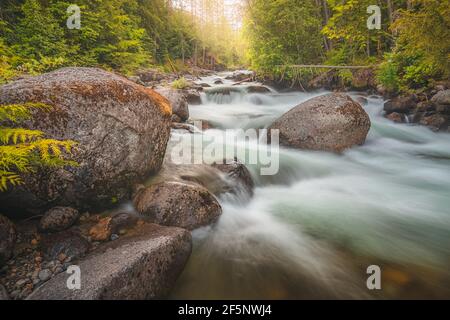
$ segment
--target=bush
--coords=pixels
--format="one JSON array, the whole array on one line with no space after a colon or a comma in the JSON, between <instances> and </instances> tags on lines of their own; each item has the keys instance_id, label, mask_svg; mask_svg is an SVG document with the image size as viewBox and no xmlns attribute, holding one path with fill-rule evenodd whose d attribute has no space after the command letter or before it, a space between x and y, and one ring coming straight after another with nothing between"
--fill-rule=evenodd
<instances>
[{"instance_id":1,"label":"bush","mask_svg":"<svg viewBox=\"0 0 450 320\"><path fill-rule=\"evenodd\" d=\"M377 71L376 78L378 83L384 86L388 91L393 92L398 91L400 84L398 73L398 68L396 64L389 57L385 62L380 65Z\"/></svg>"},{"instance_id":2,"label":"bush","mask_svg":"<svg viewBox=\"0 0 450 320\"><path fill-rule=\"evenodd\" d=\"M190 85L188 81L183 77L182 77L172 82L171 86L175 89L185 89L189 87Z\"/></svg>"}]
</instances>

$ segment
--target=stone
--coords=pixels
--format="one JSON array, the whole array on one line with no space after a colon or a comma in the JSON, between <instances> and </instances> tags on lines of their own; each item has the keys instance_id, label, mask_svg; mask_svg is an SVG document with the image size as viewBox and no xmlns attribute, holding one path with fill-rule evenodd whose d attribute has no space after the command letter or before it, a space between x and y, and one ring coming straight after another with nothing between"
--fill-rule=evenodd
<instances>
[{"instance_id":1,"label":"stone","mask_svg":"<svg viewBox=\"0 0 450 320\"><path fill-rule=\"evenodd\" d=\"M269 131L275 130L279 130L280 144L296 148L337 152L341 152L353 146L363 144L370 129L371 123L368 115L360 105L345 94L332 93L313 98L300 104L286 113L277 120L269 127Z\"/></svg>"},{"instance_id":2,"label":"stone","mask_svg":"<svg viewBox=\"0 0 450 320\"><path fill-rule=\"evenodd\" d=\"M405 121L405 115L400 113L394 112L387 115L386 118L394 122L399 123L404 123Z\"/></svg>"},{"instance_id":3,"label":"stone","mask_svg":"<svg viewBox=\"0 0 450 320\"><path fill-rule=\"evenodd\" d=\"M439 105L450 105L450 89L446 89L448 90L444 90L440 91L432 97L431 101L436 104Z\"/></svg>"},{"instance_id":4,"label":"stone","mask_svg":"<svg viewBox=\"0 0 450 320\"><path fill-rule=\"evenodd\" d=\"M269 93L271 92L270 89L264 86L258 86L255 85L247 87L247 92L250 93Z\"/></svg>"},{"instance_id":5,"label":"stone","mask_svg":"<svg viewBox=\"0 0 450 320\"><path fill-rule=\"evenodd\" d=\"M40 271L38 276L40 281L44 282L49 280L52 276L52 272L48 269L44 269Z\"/></svg>"},{"instance_id":6,"label":"stone","mask_svg":"<svg viewBox=\"0 0 450 320\"><path fill-rule=\"evenodd\" d=\"M448 129L449 123L449 119L445 115L439 114L434 114L429 116L425 116L421 118L419 123L428 127L432 130L436 132L439 131L445 131Z\"/></svg>"},{"instance_id":7,"label":"stone","mask_svg":"<svg viewBox=\"0 0 450 320\"><path fill-rule=\"evenodd\" d=\"M135 300L161 299L167 297L188 260L192 249L192 240L189 231L177 228L169 228L151 224L144 224L133 235L122 237L114 242L110 242L100 247L93 253L78 263L81 271L81 290L71 290L67 288L67 280L70 275L64 272L57 275L33 292L27 299L32 300Z\"/></svg>"},{"instance_id":8,"label":"stone","mask_svg":"<svg viewBox=\"0 0 450 320\"><path fill-rule=\"evenodd\" d=\"M183 91L184 90L175 89L168 87L158 87L154 89L161 95L166 98L170 105L171 106L173 115L178 117L177 122L184 122L189 119L189 113L188 102L186 96ZM181 121L178 120L181 119Z\"/></svg>"},{"instance_id":9,"label":"stone","mask_svg":"<svg viewBox=\"0 0 450 320\"><path fill-rule=\"evenodd\" d=\"M199 185L176 182L162 182L143 189L137 194L133 202L136 209L139 213L146 216L151 222L167 226L174 226L191 230L212 224L218 219L222 212L222 209L216 198L205 188Z\"/></svg>"},{"instance_id":10,"label":"stone","mask_svg":"<svg viewBox=\"0 0 450 320\"><path fill-rule=\"evenodd\" d=\"M57 232L65 230L69 228L76 222L79 217L79 211L70 207L54 207L46 212L40 221L39 229L44 232Z\"/></svg>"},{"instance_id":11,"label":"stone","mask_svg":"<svg viewBox=\"0 0 450 320\"><path fill-rule=\"evenodd\" d=\"M17 233L15 225L6 217L0 214L0 267L4 266L8 260L12 257L14 248L17 238Z\"/></svg>"},{"instance_id":12,"label":"stone","mask_svg":"<svg viewBox=\"0 0 450 320\"><path fill-rule=\"evenodd\" d=\"M78 145L71 158L80 165L61 168L41 168L36 172L22 176L25 184L0 194L3 214L16 217L20 214L24 216L40 214L54 206L69 206L85 211L111 208L117 201L128 200L131 196L132 187L158 171L162 163L170 133L171 108L165 99L152 90L136 84L121 76L96 68L86 68L70 67L9 83L0 87L0 104L36 102L45 103L53 108L49 111L36 109L32 119L20 124L27 128L41 130L54 139L68 139L76 141Z\"/></svg>"},{"instance_id":13,"label":"stone","mask_svg":"<svg viewBox=\"0 0 450 320\"><path fill-rule=\"evenodd\" d=\"M417 97L413 95L408 95L406 96L399 96L385 102L384 107L384 111L388 114L393 112L404 113L408 113L413 110L417 107Z\"/></svg>"},{"instance_id":14,"label":"stone","mask_svg":"<svg viewBox=\"0 0 450 320\"><path fill-rule=\"evenodd\" d=\"M244 164L239 161L235 160L234 161L230 161L222 163L211 165L215 168L226 174L228 178L229 178L235 182L241 184L245 190L248 194L253 195L254 185L253 179L250 172ZM236 192L236 190L233 191Z\"/></svg>"},{"instance_id":15,"label":"stone","mask_svg":"<svg viewBox=\"0 0 450 320\"><path fill-rule=\"evenodd\" d=\"M74 230L68 230L56 233L48 234L43 235L40 245L45 257L50 260L56 260L62 253L67 257L74 259L84 256L88 251L90 246L88 241L84 237ZM49 265L46 267L50 268L53 266Z\"/></svg>"}]
</instances>

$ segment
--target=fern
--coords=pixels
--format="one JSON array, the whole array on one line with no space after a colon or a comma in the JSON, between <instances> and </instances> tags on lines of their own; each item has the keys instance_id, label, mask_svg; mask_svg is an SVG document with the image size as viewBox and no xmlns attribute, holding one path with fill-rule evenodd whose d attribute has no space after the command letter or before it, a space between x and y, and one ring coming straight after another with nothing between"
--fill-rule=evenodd
<instances>
[{"instance_id":1,"label":"fern","mask_svg":"<svg viewBox=\"0 0 450 320\"><path fill-rule=\"evenodd\" d=\"M9 122L16 123L32 118L32 109L50 110L52 108L47 105L39 103L25 103L27 104L0 105L0 191L6 191L9 186L15 186L23 184L20 174L34 172L39 167L48 167L75 166L79 165L74 161L68 159L77 143L70 140L63 141L44 138L45 134L38 130L32 130L21 128L17 128L5 127L2 123Z\"/></svg>"}]
</instances>

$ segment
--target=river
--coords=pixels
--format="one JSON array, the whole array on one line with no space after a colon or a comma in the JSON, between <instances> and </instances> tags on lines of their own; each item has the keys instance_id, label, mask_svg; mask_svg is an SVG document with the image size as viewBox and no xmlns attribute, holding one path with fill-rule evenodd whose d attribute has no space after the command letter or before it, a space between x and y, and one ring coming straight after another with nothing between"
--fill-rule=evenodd
<instances>
[{"instance_id":1,"label":"river","mask_svg":"<svg viewBox=\"0 0 450 320\"><path fill-rule=\"evenodd\" d=\"M355 298L359 299L382 298L450 298L450 134L443 133L437 134L424 127L405 124L395 124L382 116L384 100L380 97L370 96L364 108L371 118L372 126L365 144L347 151L341 155L284 148L279 150L280 168L278 174L271 176L261 176L258 164L249 166L256 185L255 193L251 200L228 194L219 199L224 213L216 225L193 232L194 251L171 296L175 299L304 299ZM203 133L214 136L226 129L264 128L281 115L301 102L326 92L305 93L299 92L280 93L274 90L267 94L247 94L245 85L235 86L230 95L202 93L202 105L190 106L191 118L207 120L214 128ZM382 290L367 290L367 266L378 265L382 271ZM201 79L216 88L229 88L233 83L225 78L228 72ZM224 84L214 85L216 78L221 78ZM355 98L359 93L350 93Z\"/></svg>"}]
</instances>

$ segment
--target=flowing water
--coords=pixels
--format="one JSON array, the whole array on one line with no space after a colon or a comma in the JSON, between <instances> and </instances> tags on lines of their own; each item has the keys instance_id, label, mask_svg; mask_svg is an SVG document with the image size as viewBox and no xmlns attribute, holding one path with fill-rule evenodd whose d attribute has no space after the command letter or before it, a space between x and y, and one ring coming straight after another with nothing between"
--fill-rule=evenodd
<instances>
[{"instance_id":1,"label":"flowing water","mask_svg":"<svg viewBox=\"0 0 450 320\"><path fill-rule=\"evenodd\" d=\"M172 295L175 299L224 299L393 298L450 298L450 134L436 134L424 127L390 122L382 116L383 102L382 97L370 96L364 108L371 117L372 126L364 146L352 148L341 155L284 148L279 150L280 168L278 174L271 176L261 176L258 164L249 166L256 185L255 194L250 200L229 194L220 198L224 213L216 225L193 232L194 252ZM191 118L206 120L215 128L204 132L205 135L220 135L224 129L264 128L281 115L301 102L326 92L306 93L299 92L256 94L247 94L245 85L235 86L229 94L221 94L219 90L229 90L232 83L224 79L226 73L205 78L201 81L212 85L217 77L224 81L224 85L215 85L212 92L202 94L203 105L190 106ZM371 265L378 265L382 272L382 290L369 291L366 285L367 269ZM256 147L259 142L255 140L247 144L246 148Z\"/></svg>"}]
</instances>

